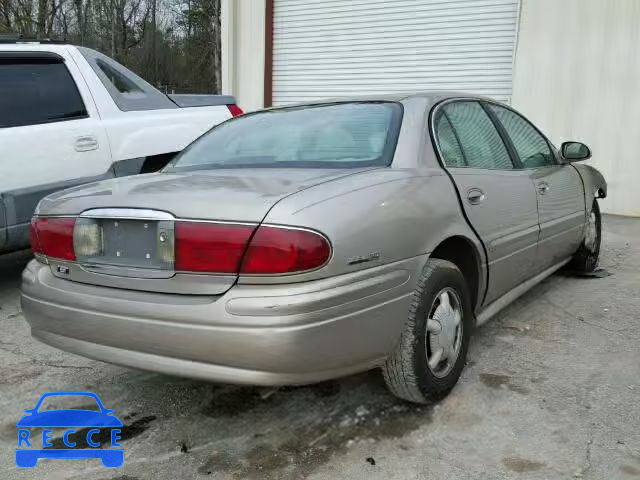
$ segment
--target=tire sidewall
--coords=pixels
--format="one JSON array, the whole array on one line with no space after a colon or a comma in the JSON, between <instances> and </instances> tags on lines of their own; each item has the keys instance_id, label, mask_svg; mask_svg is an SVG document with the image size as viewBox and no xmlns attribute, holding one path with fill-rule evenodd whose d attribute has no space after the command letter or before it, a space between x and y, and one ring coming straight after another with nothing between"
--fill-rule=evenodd
<instances>
[{"instance_id":1,"label":"tire sidewall","mask_svg":"<svg viewBox=\"0 0 640 480\"><path fill-rule=\"evenodd\" d=\"M583 242L582 247L584 252L583 269L585 271L593 271L598 267L602 234L601 229L602 225L601 216L597 199L594 199L592 206L589 212L589 216L593 213L595 213L596 221L596 241L594 250L588 249L585 242Z\"/></svg>"},{"instance_id":2,"label":"tire sidewall","mask_svg":"<svg viewBox=\"0 0 640 480\"><path fill-rule=\"evenodd\" d=\"M430 276L426 280L425 287L422 291L416 311L415 327L414 366L419 389L424 394L432 398L446 395L449 391L456 384L465 364L473 322L473 315L467 286L462 274L452 263L450 266L438 268L432 271ZM452 370L444 378L436 377L429 369L427 363L426 341L427 329L426 331L427 318L437 294L446 287L454 289L460 299L462 312L463 337L460 353Z\"/></svg>"},{"instance_id":3,"label":"tire sidewall","mask_svg":"<svg viewBox=\"0 0 640 480\"><path fill-rule=\"evenodd\" d=\"M595 213L596 221L596 246L594 251L589 250L589 254L598 259L599 255L601 243L601 234L602 236L601 228L602 230L601 216L597 200L594 200L592 207L589 213L590 216L592 212Z\"/></svg>"}]
</instances>

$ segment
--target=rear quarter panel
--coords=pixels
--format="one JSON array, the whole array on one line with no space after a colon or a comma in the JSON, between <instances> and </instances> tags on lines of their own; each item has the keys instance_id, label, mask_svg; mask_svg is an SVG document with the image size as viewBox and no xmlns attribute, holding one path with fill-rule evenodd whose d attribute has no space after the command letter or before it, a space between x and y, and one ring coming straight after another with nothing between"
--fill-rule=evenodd
<instances>
[{"instance_id":1,"label":"rear quarter panel","mask_svg":"<svg viewBox=\"0 0 640 480\"><path fill-rule=\"evenodd\" d=\"M438 168L430 169L401 169L383 168L320 185L287 197L274 206L265 219L265 223L301 226L320 231L330 239L333 249L333 255L328 264L316 271L301 274L271 278L243 277L244 282L276 283L313 280L343 274L418 257L425 263L429 253L446 238L454 236L466 237L476 244L475 237L462 216L453 185L444 171ZM352 263L357 259L370 257L375 259L360 263ZM477 245L479 253L482 246Z\"/></svg>"}]
</instances>

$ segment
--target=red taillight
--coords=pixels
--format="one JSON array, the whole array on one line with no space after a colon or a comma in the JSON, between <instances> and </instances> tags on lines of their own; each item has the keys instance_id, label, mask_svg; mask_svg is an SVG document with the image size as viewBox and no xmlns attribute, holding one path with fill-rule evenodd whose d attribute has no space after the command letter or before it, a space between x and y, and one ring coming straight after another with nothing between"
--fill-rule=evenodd
<instances>
[{"instance_id":1,"label":"red taillight","mask_svg":"<svg viewBox=\"0 0 640 480\"><path fill-rule=\"evenodd\" d=\"M331 247L328 240L320 234L309 230L274 226L259 226L251 225L180 221L175 223L175 270L182 271L230 274L277 274L296 273L316 269L325 264L331 256ZM33 251L54 258L75 261L74 236L75 218L50 218L34 217L31 223L30 237Z\"/></svg>"},{"instance_id":2,"label":"red taillight","mask_svg":"<svg viewBox=\"0 0 640 480\"><path fill-rule=\"evenodd\" d=\"M231 105L227 105L229 112L231 113L232 117L236 117L244 114L243 110L238 106L235 104L229 104Z\"/></svg>"},{"instance_id":3,"label":"red taillight","mask_svg":"<svg viewBox=\"0 0 640 480\"><path fill-rule=\"evenodd\" d=\"M331 247L326 238L319 234L311 231L269 226L260 226L252 239L244 258L240 273L245 274L275 274L292 273L315 269L323 265L329 260L331 253Z\"/></svg>"},{"instance_id":4,"label":"red taillight","mask_svg":"<svg viewBox=\"0 0 640 480\"><path fill-rule=\"evenodd\" d=\"M32 248L35 253L41 253L49 257L74 261L76 258L73 245L73 233L75 222L75 218L38 218L32 219L31 230L31 240Z\"/></svg>"},{"instance_id":5,"label":"red taillight","mask_svg":"<svg viewBox=\"0 0 640 480\"><path fill-rule=\"evenodd\" d=\"M251 225L223 224L185 221L175 223L175 270L182 271L236 274L280 274L301 272L317 268L325 264L331 256L331 246L325 237L312 231L274 226L260 226L252 237L255 226Z\"/></svg>"},{"instance_id":6,"label":"red taillight","mask_svg":"<svg viewBox=\"0 0 640 480\"><path fill-rule=\"evenodd\" d=\"M175 227L175 269L182 271L223 273L235 274L239 271L240 262L248 241L255 227L251 225L218 224L210 223L184 222L176 222Z\"/></svg>"}]
</instances>

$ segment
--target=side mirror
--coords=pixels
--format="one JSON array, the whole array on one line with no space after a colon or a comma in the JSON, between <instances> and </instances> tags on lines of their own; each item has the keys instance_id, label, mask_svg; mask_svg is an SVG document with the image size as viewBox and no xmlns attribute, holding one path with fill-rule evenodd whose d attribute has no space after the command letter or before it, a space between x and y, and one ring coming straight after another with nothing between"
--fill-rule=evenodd
<instances>
[{"instance_id":1,"label":"side mirror","mask_svg":"<svg viewBox=\"0 0 640 480\"><path fill-rule=\"evenodd\" d=\"M580 161L585 160L591 158L591 152L588 146L582 143L578 142L564 142L561 146L561 155L563 159L568 162Z\"/></svg>"}]
</instances>

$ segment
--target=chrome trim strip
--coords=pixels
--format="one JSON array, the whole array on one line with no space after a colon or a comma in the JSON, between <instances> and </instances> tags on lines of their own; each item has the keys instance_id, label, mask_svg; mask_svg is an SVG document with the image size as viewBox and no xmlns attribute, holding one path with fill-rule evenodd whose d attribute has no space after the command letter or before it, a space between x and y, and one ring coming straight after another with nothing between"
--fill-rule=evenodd
<instances>
[{"instance_id":1,"label":"chrome trim strip","mask_svg":"<svg viewBox=\"0 0 640 480\"><path fill-rule=\"evenodd\" d=\"M174 221L175 217L171 214L164 211L147 209L127 208L98 208L84 211L77 217L84 218L114 218L121 219L144 220L155 220Z\"/></svg>"},{"instance_id":2,"label":"chrome trim strip","mask_svg":"<svg viewBox=\"0 0 640 480\"><path fill-rule=\"evenodd\" d=\"M201 219L183 218L182 217L174 219L178 222L201 223L209 223L225 225L230 225L253 226L257 226L261 223L257 222L244 222L238 221L216 220L207 220Z\"/></svg>"},{"instance_id":3,"label":"chrome trim strip","mask_svg":"<svg viewBox=\"0 0 640 480\"><path fill-rule=\"evenodd\" d=\"M176 217L172 214L168 212L159 210L135 208L97 208L84 211L78 215L71 214L43 215L35 215L44 218L86 218L109 219L135 220L180 221L196 223L210 223L228 225L234 225L257 226L261 222L249 222L222 220L213 220Z\"/></svg>"},{"instance_id":4,"label":"chrome trim strip","mask_svg":"<svg viewBox=\"0 0 640 480\"><path fill-rule=\"evenodd\" d=\"M87 210L78 215L69 214L49 215L37 215L42 218L97 218L141 220L158 220L199 223L209 223L227 225L261 226L292 230L307 231L321 236L331 245L328 237L321 232L312 228L271 223L234 221L232 220L219 220L197 219L182 217L176 217L170 213L159 210L131 208L99 208Z\"/></svg>"}]
</instances>

